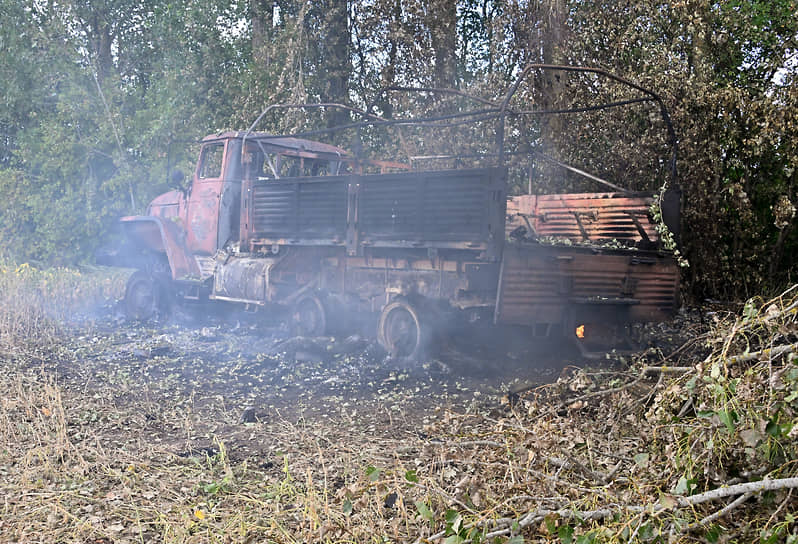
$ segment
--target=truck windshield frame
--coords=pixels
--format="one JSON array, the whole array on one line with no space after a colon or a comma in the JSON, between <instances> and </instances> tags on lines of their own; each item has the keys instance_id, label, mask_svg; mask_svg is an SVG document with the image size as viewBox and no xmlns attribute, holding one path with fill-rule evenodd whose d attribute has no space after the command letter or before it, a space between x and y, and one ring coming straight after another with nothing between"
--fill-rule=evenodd
<instances>
[{"instance_id":1,"label":"truck windshield frame","mask_svg":"<svg viewBox=\"0 0 798 544\"><path fill-rule=\"evenodd\" d=\"M197 172L198 179L203 180L216 180L221 179L224 160L225 146L225 142L212 142L203 145L201 152L200 161Z\"/></svg>"},{"instance_id":2,"label":"truck windshield frame","mask_svg":"<svg viewBox=\"0 0 798 544\"><path fill-rule=\"evenodd\" d=\"M249 140L242 157L244 177L256 181L301 177L319 177L339 175L341 170L348 171L340 157L332 158L314 156L306 151L285 149L278 150L269 146L258 140Z\"/></svg>"}]
</instances>

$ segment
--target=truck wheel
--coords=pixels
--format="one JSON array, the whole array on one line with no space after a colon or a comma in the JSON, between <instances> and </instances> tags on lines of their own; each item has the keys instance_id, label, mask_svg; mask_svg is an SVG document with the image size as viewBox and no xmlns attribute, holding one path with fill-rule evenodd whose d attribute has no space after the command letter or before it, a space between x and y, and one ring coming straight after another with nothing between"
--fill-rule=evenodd
<instances>
[{"instance_id":1,"label":"truck wheel","mask_svg":"<svg viewBox=\"0 0 798 544\"><path fill-rule=\"evenodd\" d=\"M291 316L294 333L298 336L302 336L315 337L324 335L327 330L327 312L324 304L318 296L314 295L306 295L299 298L295 303L293 307Z\"/></svg>"},{"instance_id":2,"label":"truck wheel","mask_svg":"<svg viewBox=\"0 0 798 544\"><path fill-rule=\"evenodd\" d=\"M422 355L426 342L427 333L420 318L417 308L406 300L397 300L384 307L380 316L378 328L378 339L381 344L393 358L417 359Z\"/></svg>"},{"instance_id":3,"label":"truck wheel","mask_svg":"<svg viewBox=\"0 0 798 544\"><path fill-rule=\"evenodd\" d=\"M148 273L138 270L130 277L127 282L124 301L125 305L126 314L129 319L144 321L148 320L156 316L160 309L161 305L161 298L160 286Z\"/></svg>"}]
</instances>

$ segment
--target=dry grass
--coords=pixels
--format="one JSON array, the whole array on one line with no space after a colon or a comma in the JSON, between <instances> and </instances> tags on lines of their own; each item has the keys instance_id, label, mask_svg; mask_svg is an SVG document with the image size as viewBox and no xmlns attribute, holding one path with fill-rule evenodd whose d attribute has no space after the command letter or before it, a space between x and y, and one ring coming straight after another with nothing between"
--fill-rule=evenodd
<instances>
[{"instance_id":1,"label":"dry grass","mask_svg":"<svg viewBox=\"0 0 798 544\"><path fill-rule=\"evenodd\" d=\"M793 516L798 504L790 488L749 495L732 512L700 523L732 501L733 497L684 508L681 502L692 495L744 481L796 476L798 366L792 350L771 351L746 359L732 356L797 342L795 290L773 300L749 303L742 316L715 314L713 328L670 360L651 350L625 371L571 371L555 383L506 400L475 397L415 414L408 407L385 407L385 413L404 415L383 426L375 416L343 406L329 417L282 417L275 412L255 423L242 423L223 397L210 397L195 389L167 395L123 375L93 384L59 375L56 369L84 368L91 353L59 348L58 326L44 325L53 346L7 355L0 364L0 496L0 538L3 542L92 543L363 542L599 542L730 541L795 542L798 533ZM678 375L655 371L650 379L641 370L663 365L684 367ZM39 326L46 318L31 309L28 326ZM141 364L157 369L163 363L154 357ZM11 328L5 338L19 338L15 319Z\"/></svg>"},{"instance_id":2,"label":"dry grass","mask_svg":"<svg viewBox=\"0 0 798 544\"><path fill-rule=\"evenodd\" d=\"M13 345L30 340L36 343L53 340L57 334L59 326L92 311L103 304L121 297L124 292L124 286L129 272L121 269L87 268L81 270L64 268L38 269L27 264L0 263L0 344Z\"/></svg>"}]
</instances>

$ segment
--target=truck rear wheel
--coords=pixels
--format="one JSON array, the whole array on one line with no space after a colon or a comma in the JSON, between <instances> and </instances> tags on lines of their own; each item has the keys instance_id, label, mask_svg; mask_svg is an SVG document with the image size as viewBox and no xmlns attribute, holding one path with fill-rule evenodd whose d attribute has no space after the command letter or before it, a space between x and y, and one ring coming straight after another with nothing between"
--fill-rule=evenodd
<instances>
[{"instance_id":1,"label":"truck rear wheel","mask_svg":"<svg viewBox=\"0 0 798 544\"><path fill-rule=\"evenodd\" d=\"M291 316L294 333L298 336L305 336L312 337L321 336L325 334L327 330L327 311L324 303L320 297L316 295L304 295L297 300L293 307Z\"/></svg>"},{"instance_id":2,"label":"truck rear wheel","mask_svg":"<svg viewBox=\"0 0 798 544\"><path fill-rule=\"evenodd\" d=\"M407 359L417 359L422 356L428 335L415 305L405 300L397 300L384 307L380 316L378 328L378 339L380 343L389 353L391 357Z\"/></svg>"},{"instance_id":3,"label":"truck rear wheel","mask_svg":"<svg viewBox=\"0 0 798 544\"><path fill-rule=\"evenodd\" d=\"M162 297L161 288L157 281L149 274L140 270L133 273L127 282L124 301L126 314L129 319L144 321L155 318L162 308Z\"/></svg>"}]
</instances>

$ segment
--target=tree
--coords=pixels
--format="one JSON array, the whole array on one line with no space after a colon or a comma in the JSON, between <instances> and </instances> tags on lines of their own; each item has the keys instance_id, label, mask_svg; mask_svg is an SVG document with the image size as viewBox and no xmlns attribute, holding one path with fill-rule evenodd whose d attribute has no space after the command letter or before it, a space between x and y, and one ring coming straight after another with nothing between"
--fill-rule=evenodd
<instances>
[{"instance_id":1,"label":"tree","mask_svg":"<svg viewBox=\"0 0 798 544\"><path fill-rule=\"evenodd\" d=\"M431 46L434 57L434 72L433 83L436 88L453 88L457 87L456 70L457 61L456 57L457 29L457 3L450 0L430 0L427 9L427 25L429 29Z\"/></svg>"},{"instance_id":2,"label":"tree","mask_svg":"<svg viewBox=\"0 0 798 544\"><path fill-rule=\"evenodd\" d=\"M7 199L0 211L0 241L15 258L69 261L88 257L119 215L138 211L155 194L166 188L172 167L192 168L194 142L209 131L245 127L269 104L311 101L353 103L387 117L443 113L475 106L453 95L442 101L427 92L402 97L378 90L390 86L455 87L493 101L500 100L519 71L530 62L603 67L658 92L669 106L680 141L680 179L684 189L685 251L693 265L684 277L694 297L734 298L791 280L798 243L795 215L798 151L796 59L798 29L794 0L709 2L698 0L676 3L654 0L632 3L553 0L321 0L251 0L234 4L220 0L177 0L170 2L103 0L22 3L0 0L0 90L5 106L0 112L0 183ZM654 190L668 179L668 136L655 105L640 102L629 107L510 121L511 176L516 183L529 183L528 155L537 150L633 189ZM513 107L542 110L630 99L630 89L590 75L537 71L517 92ZM406 160L432 144L442 151L485 152L494 142L493 128L485 123L438 131L435 138L417 139L410 128L396 128L390 133L362 130L357 136L368 152ZM283 112L263 120L259 129L277 131L329 126L349 120L348 114L317 111L305 114ZM539 192L586 189L555 167L538 168L532 189ZM350 146L353 132L339 135L335 143Z\"/></svg>"},{"instance_id":3,"label":"tree","mask_svg":"<svg viewBox=\"0 0 798 544\"><path fill-rule=\"evenodd\" d=\"M688 226L684 246L692 265L685 277L694 297L737 298L786 281L791 266L784 248L796 246L792 216L779 231L775 211L784 197L791 203L796 199L794 125L795 98L786 86L793 80L795 67L788 59L795 53L798 24L794 17L794 2L689 2L678 4L651 1L628 5L611 2L573 5L570 20L572 38L567 45L571 62L606 66L654 89L667 98L680 138L680 176L685 192L683 221ZM640 148L658 145L631 129L634 139L615 151L616 158L609 164L615 169L625 164L630 173L651 171L642 162ZM630 129L646 118L630 119Z\"/></svg>"}]
</instances>

